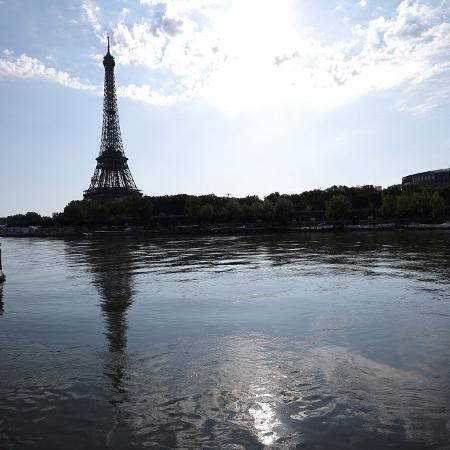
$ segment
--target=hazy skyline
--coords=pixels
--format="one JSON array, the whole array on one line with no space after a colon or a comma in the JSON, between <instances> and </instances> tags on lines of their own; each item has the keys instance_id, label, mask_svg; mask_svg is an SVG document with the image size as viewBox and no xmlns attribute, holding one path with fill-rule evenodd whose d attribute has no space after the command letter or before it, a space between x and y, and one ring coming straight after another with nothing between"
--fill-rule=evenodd
<instances>
[{"instance_id":1,"label":"hazy skyline","mask_svg":"<svg viewBox=\"0 0 450 450\"><path fill-rule=\"evenodd\" d=\"M103 69L101 61L106 49L106 34L111 35L111 52L115 57L120 120L125 151L137 186L147 195L177 194L266 195L275 191L290 193L337 184L355 185L370 184L386 186L401 183L401 177L410 173L450 166L450 1L301 0L190 0L38 1L0 0L0 109L2 144L2 163L0 216L31 210L47 214L61 210L71 199L81 199L89 184L99 150L102 116Z\"/></svg>"}]
</instances>

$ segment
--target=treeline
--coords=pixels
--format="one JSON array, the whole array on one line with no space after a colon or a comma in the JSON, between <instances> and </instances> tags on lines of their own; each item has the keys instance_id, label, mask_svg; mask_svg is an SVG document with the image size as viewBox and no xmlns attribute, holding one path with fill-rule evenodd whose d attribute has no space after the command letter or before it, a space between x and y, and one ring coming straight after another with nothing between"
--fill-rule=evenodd
<instances>
[{"instance_id":1,"label":"treeline","mask_svg":"<svg viewBox=\"0 0 450 450\"><path fill-rule=\"evenodd\" d=\"M380 215L384 218L431 218L435 220L442 219L445 214L446 202L439 192L425 191L412 193L402 193L398 195L388 193L383 196L383 201L379 211Z\"/></svg>"},{"instance_id":2,"label":"treeline","mask_svg":"<svg viewBox=\"0 0 450 450\"><path fill-rule=\"evenodd\" d=\"M25 214L18 214L0 218L0 224L16 227L41 226L54 226L55 222L54 217L42 216L35 212L28 212Z\"/></svg>"},{"instance_id":3,"label":"treeline","mask_svg":"<svg viewBox=\"0 0 450 450\"><path fill-rule=\"evenodd\" d=\"M336 186L323 190L313 190L291 195L275 193L266 196L263 200L256 196L249 196L242 198L219 197L214 195L193 196L184 194L168 196L144 197L135 197L104 203L97 203L84 200L70 202L61 213L56 213L51 217L43 217L33 212L3 218L1 222L10 226L76 226L89 227L135 225L146 226L215 223L252 222L277 222L286 223L291 220L310 220L312 216L318 220L333 221L359 219L365 214L367 218L441 220L450 204L450 187L435 189L425 188L414 185L396 185L383 190L370 186L356 187Z\"/></svg>"}]
</instances>

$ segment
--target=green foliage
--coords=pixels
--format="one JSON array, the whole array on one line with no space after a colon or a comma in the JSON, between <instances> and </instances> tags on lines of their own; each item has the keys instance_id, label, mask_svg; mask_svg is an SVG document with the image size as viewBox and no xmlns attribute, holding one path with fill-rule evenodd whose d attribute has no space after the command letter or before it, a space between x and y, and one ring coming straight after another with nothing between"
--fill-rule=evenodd
<instances>
[{"instance_id":1,"label":"green foliage","mask_svg":"<svg viewBox=\"0 0 450 450\"><path fill-rule=\"evenodd\" d=\"M328 196L326 192L318 189L310 191L307 191L300 194L305 205L305 211L324 210L325 208L325 203L328 198Z\"/></svg>"},{"instance_id":2,"label":"green foliage","mask_svg":"<svg viewBox=\"0 0 450 450\"><path fill-rule=\"evenodd\" d=\"M190 220L195 221L199 220L201 217L201 202L199 198L190 196L185 200L185 208L184 210L186 215Z\"/></svg>"},{"instance_id":3,"label":"green foliage","mask_svg":"<svg viewBox=\"0 0 450 450\"><path fill-rule=\"evenodd\" d=\"M165 196L149 197L153 203L154 207L153 211L153 215L158 215L162 212L168 215L181 215L185 214L186 201L190 196L184 194L177 194L179 195Z\"/></svg>"},{"instance_id":4,"label":"green foliage","mask_svg":"<svg viewBox=\"0 0 450 450\"><path fill-rule=\"evenodd\" d=\"M266 197L263 204L263 209L262 214L263 212L263 217L267 220L272 220L274 216L275 212L274 208L274 204Z\"/></svg>"},{"instance_id":5,"label":"green foliage","mask_svg":"<svg viewBox=\"0 0 450 450\"><path fill-rule=\"evenodd\" d=\"M80 226L85 225L86 217L87 212L84 206L83 201L71 201L64 209L64 218L65 222L71 225Z\"/></svg>"},{"instance_id":6,"label":"green foliage","mask_svg":"<svg viewBox=\"0 0 450 450\"><path fill-rule=\"evenodd\" d=\"M97 227L106 225L107 221L107 217L108 213L107 206L103 204L92 202L85 202L85 210L86 212L85 217L85 221L87 225Z\"/></svg>"},{"instance_id":7,"label":"green foliage","mask_svg":"<svg viewBox=\"0 0 450 450\"><path fill-rule=\"evenodd\" d=\"M200 213L201 220L205 222L211 221L211 220L214 216L214 208L210 203L206 203L201 206Z\"/></svg>"},{"instance_id":8,"label":"green foliage","mask_svg":"<svg viewBox=\"0 0 450 450\"><path fill-rule=\"evenodd\" d=\"M145 196L143 197L131 197L103 203L93 202L85 200L79 201L72 201L65 207L62 219L66 225L96 227L108 225L148 225L152 222L153 204L151 197Z\"/></svg>"},{"instance_id":9,"label":"green foliage","mask_svg":"<svg viewBox=\"0 0 450 450\"><path fill-rule=\"evenodd\" d=\"M249 207L248 210L248 216L247 216L249 220L254 221L260 220L263 216L264 204L261 200L257 199L258 200L253 201Z\"/></svg>"},{"instance_id":10,"label":"green foliage","mask_svg":"<svg viewBox=\"0 0 450 450\"><path fill-rule=\"evenodd\" d=\"M410 183L406 183L408 184L401 185L402 193L403 194L412 194L420 192L424 189L420 186L416 184Z\"/></svg>"},{"instance_id":11,"label":"green foliage","mask_svg":"<svg viewBox=\"0 0 450 450\"><path fill-rule=\"evenodd\" d=\"M306 205L303 194L292 194L288 196L292 203L294 211L296 211L300 212L305 210L306 209Z\"/></svg>"},{"instance_id":12,"label":"green foliage","mask_svg":"<svg viewBox=\"0 0 450 450\"><path fill-rule=\"evenodd\" d=\"M386 194L388 195L383 196L383 199L382 204L379 211L380 211L381 216L385 218L391 218L395 217L396 213L396 200L395 196L391 194Z\"/></svg>"},{"instance_id":13,"label":"green foliage","mask_svg":"<svg viewBox=\"0 0 450 450\"><path fill-rule=\"evenodd\" d=\"M151 221L153 211L154 207L153 203L150 197L146 196L144 196L141 202L140 217L144 225L149 225Z\"/></svg>"},{"instance_id":14,"label":"green foliage","mask_svg":"<svg viewBox=\"0 0 450 450\"><path fill-rule=\"evenodd\" d=\"M27 212L25 215L25 219L26 223L30 226L37 226L41 225L42 221L42 218L38 213L34 212Z\"/></svg>"},{"instance_id":15,"label":"green foliage","mask_svg":"<svg viewBox=\"0 0 450 450\"><path fill-rule=\"evenodd\" d=\"M38 213L34 212L28 212L25 214L20 214L12 215L2 219L0 222L1 223L7 224L12 227L18 227L39 226L44 224L50 219L47 217L41 217Z\"/></svg>"},{"instance_id":16,"label":"green foliage","mask_svg":"<svg viewBox=\"0 0 450 450\"><path fill-rule=\"evenodd\" d=\"M270 202L274 205L279 198L280 196L279 192L274 192L276 193L272 193L266 196L265 199L266 200Z\"/></svg>"},{"instance_id":17,"label":"green foliage","mask_svg":"<svg viewBox=\"0 0 450 450\"><path fill-rule=\"evenodd\" d=\"M392 185L383 190L383 197L387 195L391 195L394 197L401 195L403 191L402 190L402 185Z\"/></svg>"},{"instance_id":18,"label":"green foliage","mask_svg":"<svg viewBox=\"0 0 450 450\"><path fill-rule=\"evenodd\" d=\"M239 203L236 199L233 198L228 200L225 207L227 212L227 215L229 219L238 219L242 217L242 208Z\"/></svg>"},{"instance_id":19,"label":"green foliage","mask_svg":"<svg viewBox=\"0 0 450 450\"><path fill-rule=\"evenodd\" d=\"M443 198L445 205L450 206L450 185L440 189L437 191L442 198Z\"/></svg>"},{"instance_id":20,"label":"green foliage","mask_svg":"<svg viewBox=\"0 0 450 450\"><path fill-rule=\"evenodd\" d=\"M383 202L380 208L380 213L383 217L404 219L407 218L424 219L431 218L435 220L443 218L445 210L445 199L436 191L431 191L427 189L417 190L416 187L412 190L409 185L408 189L401 191L395 196L390 193L383 196ZM389 192L393 192L391 189Z\"/></svg>"},{"instance_id":21,"label":"green foliage","mask_svg":"<svg viewBox=\"0 0 450 450\"><path fill-rule=\"evenodd\" d=\"M428 192L416 192L409 196L410 208L410 215L418 217L426 217L430 215L431 211L430 202L431 194Z\"/></svg>"},{"instance_id":22,"label":"green foliage","mask_svg":"<svg viewBox=\"0 0 450 450\"><path fill-rule=\"evenodd\" d=\"M197 196L182 194L169 196L141 197L131 197L104 203L98 203L84 200L72 201L64 208L64 212L53 214L53 217L42 217L37 213L33 212L0 218L0 223L12 226L42 226L63 225L89 227L136 225L141 226L162 226L189 223L205 223L275 221L285 223L292 219L307 219L310 211L314 217L323 216L324 211L328 220L349 219L353 214L357 215L374 214L377 209L383 218L396 219L416 219L439 220L445 217L447 209L450 205L450 186L432 189L413 185L400 185L390 186L382 191L372 186L368 185L360 187L333 186L325 190L317 189L289 195L276 192L270 194L262 201L256 196L237 198L219 197L212 194Z\"/></svg>"},{"instance_id":23,"label":"green foliage","mask_svg":"<svg viewBox=\"0 0 450 450\"><path fill-rule=\"evenodd\" d=\"M431 212L432 216L435 220L443 218L445 210L445 203L444 198L437 192L435 192L431 195L430 200L430 204Z\"/></svg>"},{"instance_id":24,"label":"green foliage","mask_svg":"<svg viewBox=\"0 0 450 450\"><path fill-rule=\"evenodd\" d=\"M288 221L293 213L294 209L293 202L288 198L283 197L279 197L276 202L274 206L274 211L275 217L284 223Z\"/></svg>"},{"instance_id":25,"label":"green foliage","mask_svg":"<svg viewBox=\"0 0 450 450\"><path fill-rule=\"evenodd\" d=\"M325 212L327 219L332 221L346 219L351 217L352 205L350 201L347 197L340 193L332 196L330 200L326 204L326 212Z\"/></svg>"}]
</instances>

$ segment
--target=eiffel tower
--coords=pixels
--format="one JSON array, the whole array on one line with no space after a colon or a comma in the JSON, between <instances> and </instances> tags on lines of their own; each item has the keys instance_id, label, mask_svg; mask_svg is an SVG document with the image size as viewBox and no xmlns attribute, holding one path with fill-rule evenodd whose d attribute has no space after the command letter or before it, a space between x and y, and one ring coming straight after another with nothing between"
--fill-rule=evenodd
<instances>
[{"instance_id":1,"label":"eiffel tower","mask_svg":"<svg viewBox=\"0 0 450 450\"><path fill-rule=\"evenodd\" d=\"M110 53L109 36L107 53L103 59L103 63L105 71L103 111L103 120L101 142L99 155L96 159L97 165L88 190L84 191L84 199L96 201L106 201L133 196L142 196L142 192L138 190L134 181L127 163L128 158L125 155L121 135L115 88L115 83L114 72L115 62L114 58Z\"/></svg>"}]
</instances>

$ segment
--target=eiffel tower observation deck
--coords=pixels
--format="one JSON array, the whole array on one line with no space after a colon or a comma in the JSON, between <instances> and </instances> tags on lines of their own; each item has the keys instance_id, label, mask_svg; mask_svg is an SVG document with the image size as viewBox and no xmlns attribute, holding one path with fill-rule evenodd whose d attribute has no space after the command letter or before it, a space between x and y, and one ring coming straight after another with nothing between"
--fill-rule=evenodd
<instances>
[{"instance_id":1,"label":"eiffel tower observation deck","mask_svg":"<svg viewBox=\"0 0 450 450\"><path fill-rule=\"evenodd\" d=\"M108 38L108 49L106 54L103 59L103 63L105 71L103 111L103 121L100 150L99 155L96 159L97 165L88 190L84 191L84 199L103 202L133 196L142 196L142 192L138 190L134 181L127 163L128 158L125 155L122 142L116 96L114 71L115 63L114 57L110 54L109 37Z\"/></svg>"}]
</instances>

